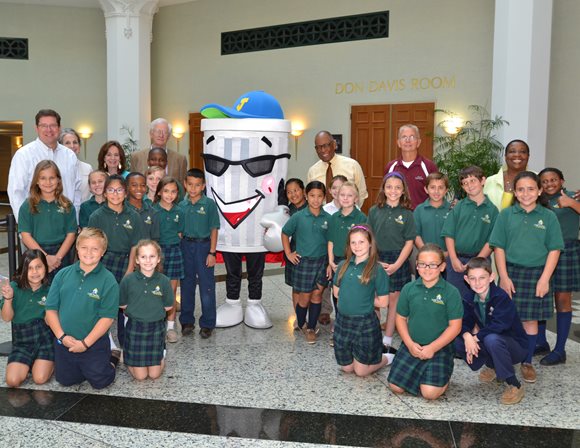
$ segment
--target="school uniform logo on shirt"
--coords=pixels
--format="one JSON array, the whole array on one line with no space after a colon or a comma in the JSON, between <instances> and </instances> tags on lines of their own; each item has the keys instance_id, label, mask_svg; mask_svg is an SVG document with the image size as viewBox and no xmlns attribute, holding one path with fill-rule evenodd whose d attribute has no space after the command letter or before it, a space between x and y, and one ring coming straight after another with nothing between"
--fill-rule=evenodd
<instances>
[{"instance_id":1,"label":"school uniform logo on shirt","mask_svg":"<svg viewBox=\"0 0 580 448\"><path fill-rule=\"evenodd\" d=\"M325 222L321 225L321 229L327 230L328 229L328 225L327 221L323 221Z\"/></svg>"},{"instance_id":2,"label":"school uniform logo on shirt","mask_svg":"<svg viewBox=\"0 0 580 448\"><path fill-rule=\"evenodd\" d=\"M130 219L128 219L123 225L123 227L129 230L132 230L133 228L131 224Z\"/></svg>"},{"instance_id":3,"label":"school uniform logo on shirt","mask_svg":"<svg viewBox=\"0 0 580 448\"><path fill-rule=\"evenodd\" d=\"M437 294L437 296L431 299L433 303L440 305L444 305L444 302L442 298L441 294Z\"/></svg>"},{"instance_id":4,"label":"school uniform logo on shirt","mask_svg":"<svg viewBox=\"0 0 580 448\"><path fill-rule=\"evenodd\" d=\"M37 303L41 306L45 306L46 304L46 296L42 296L44 297L41 297L39 301Z\"/></svg>"},{"instance_id":5,"label":"school uniform logo on shirt","mask_svg":"<svg viewBox=\"0 0 580 448\"><path fill-rule=\"evenodd\" d=\"M154 295L158 296L162 296L163 294L159 285L157 285L153 291L151 293Z\"/></svg>"},{"instance_id":6,"label":"school uniform logo on shirt","mask_svg":"<svg viewBox=\"0 0 580 448\"><path fill-rule=\"evenodd\" d=\"M394 221L399 224L402 225L404 225L404 220L402 215L399 215Z\"/></svg>"},{"instance_id":7,"label":"school uniform logo on shirt","mask_svg":"<svg viewBox=\"0 0 580 448\"><path fill-rule=\"evenodd\" d=\"M203 206L201 206L197 211L198 214L205 215L206 213L206 212Z\"/></svg>"},{"instance_id":8,"label":"school uniform logo on shirt","mask_svg":"<svg viewBox=\"0 0 580 448\"><path fill-rule=\"evenodd\" d=\"M173 220L176 224L177 223L179 222L179 216L180 215L176 214Z\"/></svg>"},{"instance_id":9,"label":"school uniform logo on shirt","mask_svg":"<svg viewBox=\"0 0 580 448\"><path fill-rule=\"evenodd\" d=\"M57 212L63 214L65 213L65 211L64 207L60 206L57 208Z\"/></svg>"},{"instance_id":10,"label":"school uniform logo on shirt","mask_svg":"<svg viewBox=\"0 0 580 448\"><path fill-rule=\"evenodd\" d=\"M100 297L98 292L98 288L94 288L91 292L87 293L88 297L89 297L96 300L100 300Z\"/></svg>"},{"instance_id":11,"label":"school uniform logo on shirt","mask_svg":"<svg viewBox=\"0 0 580 448\"><path fill-rule=\"evenodd\" d=\"M540 219L535 225L534 223L534 227L539 228L537 229L545 230L546 228L543 222L544 221Z\"/></svg>"},{"instance_id":12,"label":"school uniform logo on shirt","mask_svg":"<svg viewBox=\"0 0 580 448\"><path fill-rule=\"evenodd\" d=\"M491 224L491 220L489 214L485 214L485 215L481 217L481 219L484 223L489 224Z\"/></svg>"},{"instance_id":13,"label":"school uniform logo on shirt","mask_svg":"<svg viewBox=\"0 0 580 448\"><path fill-rule=\"evenodd\" d=\"M148 225L152 224L152 221L151 216L147 216L145 220L144 221L145 224L150 224Z\"/></svg>"},{"instance_id":14,"label":"school uniform logo on shirt","mask_svg":"<svg viewBox=\"0 0 580 448\"><path fill-rule=\"evenodd\" d=\"M488 315L489 316L491 317L493 313L494 309L493 307L490 307Z\"/></svg>"}]
</instances>

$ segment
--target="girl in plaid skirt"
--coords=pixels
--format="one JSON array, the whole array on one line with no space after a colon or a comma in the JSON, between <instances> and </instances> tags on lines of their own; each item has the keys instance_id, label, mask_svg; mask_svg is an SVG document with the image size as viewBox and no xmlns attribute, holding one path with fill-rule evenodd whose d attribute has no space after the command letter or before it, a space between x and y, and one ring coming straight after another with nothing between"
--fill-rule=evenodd
<instances>
[{"instance_id":1,"label":"girl in plaid skirt","mask_svg":"<svg viewBox=\"0 0 580 448\"><path fill-rule=\"evenodd\" d=\"M49 328L44 321L46 297L49 289L47 276L48 266L44 254L39 250L28 250L23 255L22 265L13 282L9 283L7 278L1 281L1 290L3 298L0 302L2 319L7 322L12 321L13 333L12 350L9 356L6 371L6 384L10 387L18 387L26 380L28 373L32 370L32 379L37 384L43 384L48 381L54 371L54 358L53 335Z\"/></svg>"},{"instance_id":2,"label":"girl in plaid skirt","mask_svg":"<svg viewBox=\"0 0 580 448\"><path fill-rule=\"evenodd\" d=\"M580 223L580 202L574 199L572 194L564 189L564 179L562 171L556 168L545 168L539 174L543 190L542 195L548 202L550 209L556 214L561 228L565 246L561 253L554 275L554 285L556 307L557 341L553 351L540 360L540 364L546 366L561 364L566 362L566 355L565 346L572 320L572 292L580 290L580 242L578 238L578 230ZM548 344L545 337L546 328L545 321L540 321L537 346L542 345L549 351Z\"/></svg>"},{"instance_id":3,"label":"girl in plaid skirt","mask_svg":"<svg viewBox=\"0 0 580 448\"><path fill-rule=\"evenodd\" d=\"M494 251L497 268L500 278L499 286L514 300L528 338L528 354L521 366L523 380L530 383L536 382L536 372L531 363L536 345L538 333L538 321L549 319L553 312L552 276L558 262L560 251L565 248L561 230L555 214L540 203L541 185L539 176L529 171L524 171L517 174L514 180L514 193L516 204L501 211L495 223L489 242Z\"/></svg>"},{"instance_id":4,"label":"girl in plaid skirt","mask_svg":"<svg viewBox=\"0 0 580 448\"><path fill-rule=\"evenodd\" d=\"M179 196L178 182L175 178L167 176L158 183L155 199L154 209L156 210L159 220L160 237L159 242L162 250L163 258L163 272L170 279L173 290L173 294L175 295L179 280L184 277L184 270L182 254L180 247L180 242L183 234L184 226L184 222L182 211L178 206ZM175 302L173 308L169 311L167 321L167 341L173 343L177 342L177 333L175 329L176 305Z\"/></svg>"}]
</instances>

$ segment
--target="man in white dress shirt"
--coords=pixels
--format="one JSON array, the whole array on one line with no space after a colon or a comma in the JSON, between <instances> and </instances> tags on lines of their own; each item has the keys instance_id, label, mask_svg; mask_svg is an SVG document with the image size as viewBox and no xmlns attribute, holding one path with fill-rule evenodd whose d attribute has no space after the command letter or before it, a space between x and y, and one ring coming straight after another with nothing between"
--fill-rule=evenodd
<instances>
[{"instance_id":1,"label":"man in white dress shirt","mask_svg":"<svg viewBox=\"0 0 580 448\"><path fill-rule=\"evenodd\" d=\"M42 109L36 114L35 121L38 138L16 151L11 162L8 180L8 196L13 213L17 221L19 210L22 204L29 196L30 185L36 165L43 160L52 160L58 166L62 179L64 195L72 201L78 214L81 196L80 191L80 180L77 173L77 157L72 150L58 143L61 117L58 113L50 109Z\"/></svg>"}]
</instances>

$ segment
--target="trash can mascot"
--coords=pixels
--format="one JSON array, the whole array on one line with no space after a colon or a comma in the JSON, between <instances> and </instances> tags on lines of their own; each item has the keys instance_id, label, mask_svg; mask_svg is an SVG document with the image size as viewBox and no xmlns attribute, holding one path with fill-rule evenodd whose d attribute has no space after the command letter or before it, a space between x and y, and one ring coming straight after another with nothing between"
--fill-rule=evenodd
<instances>
[{"instance_id":1,"label":"trash can mascot","mask_svg":"<svg viewBox=\"0 0 580 448\"><path fill-rule=\"evenodd\" d=\"M266 251L270 249L264 245L264 228L260 225L263 217L281 216L283 220L287 213L280 213L279 205L286 203L284 185L289 158L288 143L291 124L286 120L279 102L271 95L262 91L251 91L242 95L231 108L216 104L207 104L202 109L203 155L206 177L207 195L215 201L220 214L220 228L217 248L222 254L226 269L226 301L217 310L216 327L230 327L243 322L250 327L262 329L271 327L272 323L262 304L262 279L264 270ZM244 313L240 299L243 257L245 257L248 276L248 302Z\"/></svg>"}]
</instances>

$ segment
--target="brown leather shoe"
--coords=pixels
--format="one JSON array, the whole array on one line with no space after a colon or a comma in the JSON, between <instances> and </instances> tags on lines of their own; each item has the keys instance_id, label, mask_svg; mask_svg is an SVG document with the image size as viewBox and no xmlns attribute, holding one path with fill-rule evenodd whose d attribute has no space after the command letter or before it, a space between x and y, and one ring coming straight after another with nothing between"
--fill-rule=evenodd
<instances>
[{"instance_id":1,"label":"brown leather shoe","mask_svg":"<svg viewBox=\"0 0 580 448\"><path fill-rule=\"evenodd\" d=\"M501 397L500 402L505 405L511 405L519 403L523 398L525 393L524 390L524 386L523 384L518 388L512 385L508 385Z\"/></svg>"},{"instance_id":2,"label":"brown leather shoe","mask_svg":"<svg viewBox=\"0 0 580 448\"><path fill-rule=\"evenodd\" d=\"M315 344L317 340L317 337L315 331L312 329L307 329L305 333L306 336L306 340L308 344Z\"/></svg>"},{"instance_id":3,"label":"brown leather shoe","mask_svg":"<svg viewBox=\"0 0 580 448\"><path fill-rule=\"evenodd\" d=\"M495 370L484 366L482 370L480 371L479 376L479 380L484 383L489 383L496 379L496 374Z\"/></svg>"},{"instance_id":4,"label":"brown leather shoe","mask_svg":"<svg viewBox=\"0 0 580 448\"><path fill-rule=\"evenodd\" d=\"M322 325L326 325L330 324L331 320L330 315L329 313L321 313L319 317L318 322Z\"/></svg>"},{"instance_id":5,"label":"brown leather shoe","mask_svg":"<svg viewBox=\"0 0 580 448\"><path fill-rule=\"evenodd\" d=\"M535 369L534 368L531 364L526 363L522 363L521 366L521 370L522 376L524 381L530 383L535 383L537 378Z\"/></svg>"}]
</instances>

